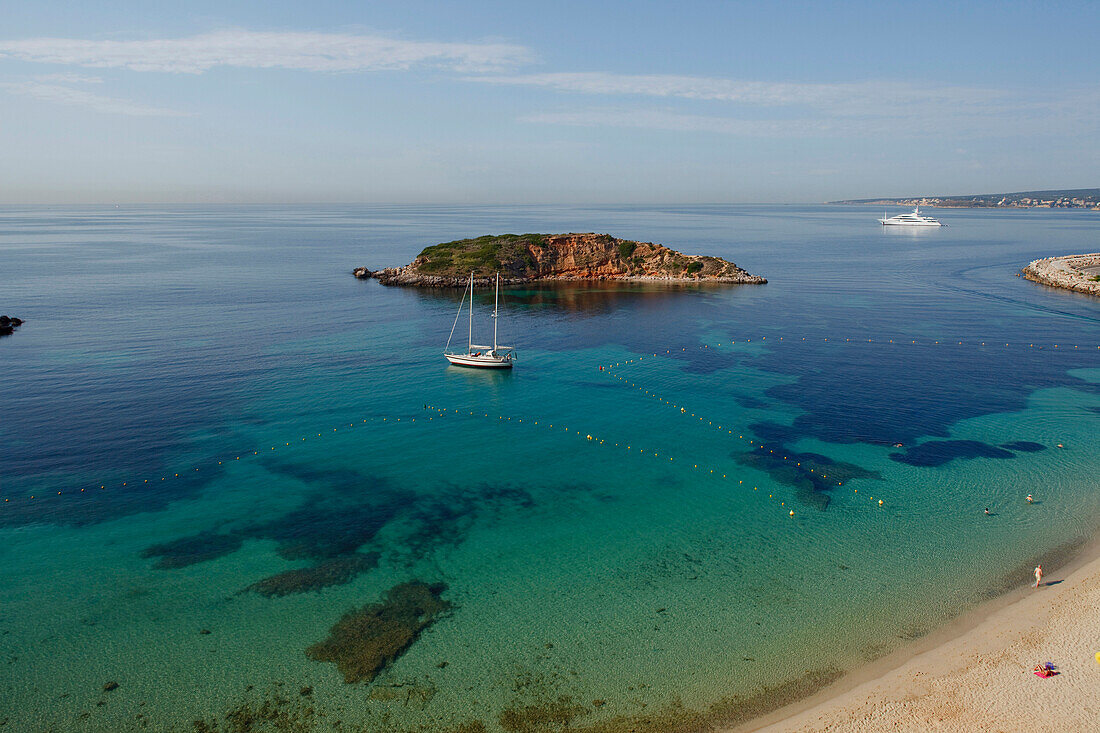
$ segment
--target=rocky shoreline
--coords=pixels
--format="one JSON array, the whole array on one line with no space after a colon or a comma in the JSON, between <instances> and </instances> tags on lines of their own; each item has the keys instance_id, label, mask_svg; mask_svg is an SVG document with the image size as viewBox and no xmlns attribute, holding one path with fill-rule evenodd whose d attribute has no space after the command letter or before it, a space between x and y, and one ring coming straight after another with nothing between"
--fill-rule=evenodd
<instances>
[{"instance_id":1,"label":"rocky shoreline","mask_svg":"<svg viewBox=\"0 0 1100 733\"><path fill-rule=\"evenodd\" d=\"M766 278L746 274L746 277L736 277L680 278L668 276L601 276L589 277L562 275L531 278L522 277L514 278L501 277L501 285L525 284L535 282L571 282L594 281L672 283L681 284L718 283L741 284L767 284ZM408 267L386 268L372 271L365 267L357 267L351 272L357 279L377 279L382 285L419 287L426 288L465 288L469 283L469 278L424 275L416 272ZM474 287L491 287L496 283L495 277L480 277L474 276Z\"/></svg>"},{"instance_id":2,"label":"rocky shoreline","mask_svg":"<svg viewBox=\"0 0 1100 733\"><path fill-rule=\"evenodd\" d=\"M5 336L12 335L15 329L22 325L25 322L21 319L16 317L10 317L6 315L0 315L0 337Z\"/></svg>"},{"instance_id":3,"label":"rocky shoreline","mask_svg":"<svg viewBox=\"0 0 1100 733\"><path fill-rule=\"evenodd\" d=\"M573 233L553 235L535 234L490 236L445 243L425 248L410 265L372 270L365 267L354 268L353 275L360 279L376 279L384 285L430 288L465 288L473 272L475 287L491 286L498 271L505 285L560 281L618 281L622 282L764 284L767 278L748 273L731 262L718 257L682 254L662 245L615 238L605 234Z\"/></svg>"},{"instance_id":4,"label":"rocky shoreline","mask_svg":"<svg viewBox=\"0 0 1100 733\"><path fill-rule=\"evenodd\" d=\"M1085 269L1100 268L1100 252L1038 259L1028 264L1022 271L1026 279L1046 285L1094 295L1100 295L1100 280L1093 280L1092 277L1100 277L1100 269L1095 272L1086 272Z\"/></svg>"}]
</instances>

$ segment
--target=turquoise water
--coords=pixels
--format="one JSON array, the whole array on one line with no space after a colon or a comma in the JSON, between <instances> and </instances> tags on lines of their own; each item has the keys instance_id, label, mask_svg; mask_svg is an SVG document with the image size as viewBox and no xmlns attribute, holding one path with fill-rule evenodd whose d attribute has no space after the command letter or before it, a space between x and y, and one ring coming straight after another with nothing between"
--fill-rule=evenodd
<instances>
[{"instance_id":1,"label":"turquoise water","mask_svg":"<svg viewBox=\"0 0 1100 733\"><path fill-rule=\"evenodd\" d=\"M0 344L5 396L0 406L0 628L2 719L15 730L479 730L667 730L677 722L723 722L784 701L928 632L1027 577L1035 561L1054 564L1094 532L1099 515L1100 311L1095 300L1026 283L1013 274L1035 256L1095 249L1100 222L1092 212L944 210L948 228L932 232L883 231L868 208L793 206L633 207L332 207L0 208L0 310L28 322ZM402 264L429 243L490 232L592 230L723 256L771 280L766 286L710 287L571 285L506 291L500 336L520 349L513 373L486 374L447 367L440 354L461 294L386 288L350 277L351 267ZM391 588L410 581L433 584L449 606L369 679L348 683L335 664L306 655L348 610L379 603Z\"/></svg>"}]
</instances>

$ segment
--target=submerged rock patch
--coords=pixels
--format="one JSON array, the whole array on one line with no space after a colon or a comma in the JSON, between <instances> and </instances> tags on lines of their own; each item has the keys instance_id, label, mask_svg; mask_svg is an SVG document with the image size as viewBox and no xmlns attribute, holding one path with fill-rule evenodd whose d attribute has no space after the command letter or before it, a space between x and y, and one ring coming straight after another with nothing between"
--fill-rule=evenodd
<instances>
[{"instance_id":1,"label":"submerged rock patch","mask_svg":"<svg viewBox=\"0 0 1100 733\"><path fill-rule=\"evenodd\" d=\"M276 690L258 699L249 698L233 706L219 717L211 717L192 720L191 730L195 733L309 733L318 730L322 713L317 713L307 697L289 698L280 691ZM250 684L245 694L253 689Z\"/></svg>"},{"instance_id":2,"label":"submerged rock patch","mask_svg":"<svg viewBox=\"0 0 1100 733\"><path fill-rule=\"evenodd\" d=\"M376 552L358 553L329 559L309 567L290 570L270 576L248 586L243 592L254 592L267 597L279 597L299 593L318 591L326 587L346 584L362 573L374 569L378 565L380 554Z\"/></svg>"},{"instance_id":3,"label":"submerged rock patch","mask_svg":"<svg viewBox=\"0 0 1100 733\"><path fill-rule=\"evenodd\" d=\"M736 461L742 465L764 471L775 481L794 487L796 491L796 498L803 504L822 510L826 509L830 501L829 492L852 479L863 478L881 480L881 474L851 463L836 461L823 454L790 452L780 446L775 448L759 448L741 453L732 454Z\"/></svg>"},{"instance_id":4,"label":"submerged rock patch","mask_svg":"<svg viewBox=\"0 0 1100 733\"><path fill-rule=\"evenodd\" d=\"M435 496L422 498L409 512L402 537L402 544L411 558L416 559L427 557L441 547L456 547L461 543L478 520L495 518L512 509L529 509L535 506L535 501L528 491L514 486L483 483L472 487L448 487L440 491Z\"/></svg>"},{"instance_id":5,"label":"submerged rock patch","mask_svg":"<svg viewBox=\"0 0 1100 733\"><path fill-rule=\"evenodd\" d=\"M268 469L309 484L312 490L308 493L303 504L276 518L244 528L240 532L249 537L273 540L277 543L276 552L285 559L322 561L354 553L364 544L372 540L381 528L405 510L415 497L411 493L393 489L383 480L351 470L316 469L306 464L266 461L265 465Z\"/></svg>"},{"instance_id":6,"label":"submerged rock patch","mask_svg":"<svg viewBox=\"0 0 1100 733\"><path fill-rule=\"evenodd\" d=\"M999 447L1009 450L1019 452L1037 452L1045 450L1046 446L1039 443L1027 441L1016 441L1002 444Z\"/></svg>"},{"instance_id":7,"label":"submerged rock patch","mask_svg":"<svg viewBox=\"0 0 1100 733\"><path fill-rule=\"evenodd\" d=\"M999 459L1015 458L1014 452L979 441L969 440L945 440L943 441L929 441L910 448L903 452L889 454L889 458L898 462L920 467L931 467L940 466L956 459L990 458Z\"/></svg>"},{"instance_id":8,"label":"submerged rock patch","mask_svg":"<svg viewBox=\"0 0 1100 733\"><path fill-rule=\"evenodd\" d=\"M765 400L749 395L740 395L735 397L736 402L741 406L747 409L766 409L770 407L770 404Z\"/></svg>"},{"instance_id":9,"label":"submerged rock patch","mask_svg":"<svg viewBox=\"0 0 1100 733\"><path fill-rule=\"evenodd\" d=\"M565 730L580 733L708 733L715 730L732 728L810 695L841 677L842 670L831 667L807 671L802 676L773 685L765 685L754 693L724 698L701 710L687 709L680 700L674 700L658 708L587 721L576 720L587 715L598 716L607 701L594 701L592 708L574 703L566 696L525 704L515 704L501 712L498 723L509 733L558 733Z\"/></svg>"},{"instance_id":10,"label":"submerged rock patch","mask_svg":"<svg viewBox=\"0 0 1100 733\"><path fill-rule=\"evenodd\" d=\"M155 567L162 569L175 569L219 558L236 551L242 545L242 540L239 536L207 531L165 543L153 545L142 551L141 556L145 558L158 557Z\"/></svg>"},{"instance_id":11,"label":"submerged rock patch","mask_svg":"<svg viewBox=\"0 0 1100 733\"><path fill-rule=\"evenodd\" d=\"M311 646L306 651L306 655L315 661L334 662L348 684L373 680L379 672L402 655L427 627L452 608L452 604L440 597L447 587L442 584L429 584L419 581L412 581L392 587L382 601L346 613L331 629L327 639Z\"/></svg>"},{"instance_id":12,"label":"submerged rock patch","mask_svg":"<svg viewBox=\"0 0 1100 733\"><path fill-rule=\"evenodd\" d=\"M538 733L545 731L569 728L573 720L588 713L589 709L583 705L574 703L569 696L561 696L556 700L535 704L510 707L502 711L499 716L499 722L502 728L510 733Z\"/></svg>"}]
</instances>

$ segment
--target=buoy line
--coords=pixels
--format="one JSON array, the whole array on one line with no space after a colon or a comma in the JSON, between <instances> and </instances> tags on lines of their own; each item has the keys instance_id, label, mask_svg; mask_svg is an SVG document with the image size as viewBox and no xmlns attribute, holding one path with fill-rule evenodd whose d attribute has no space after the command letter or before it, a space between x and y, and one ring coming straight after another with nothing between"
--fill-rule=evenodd
<instances>
[{"instance_id":1,"label":"buoy line","mask_svg":"<svg viewBox=\"0 0 1100 733\"><path fill-rule=\"evenodd\" d=\"M1026 342L1004 342L942 339L856 338L849 337L841 338L833 337L831 343L868 343L903 346L972 346L993 350L1013 347L1039 349L1081 350L1081 346L1077 344ZM687 409L636 383L618 374L612 370L641 362L648 358L657 358L687 352L690 348L695 351L708 350L713 347L731 346L753 343L752 337L739 340L733 339L727 342L697 344L691 347L681 346L678 350L674 347L666 348L663 354L657 351L612 363L598 365L598 370L611 376L661 403L680 410L682 414L687 414ZM772 336L771 343L830 342L830 337L797 337L789 338ZM736 437L751 446L754 451L768 450L772 455L776 451L739 433ZM691 413L700 422L716 428L720 432L725 429L727 436L732 437L734 432L701 416ZM817 466L806 469L827 479L827 467ZM755 340L759 343L767 343L768 337L763 335ZM881 506L885 503L880 497L876 505ZM795 461L796 467L802 467L801 462ZM1092 345L1085 345L1086 350L1092 349ZM858 494L858 489L853 489L853 494ZM837 485L842 486L844 482L838 481ZM783 460L788 460L788 456L783 456Z\"/></svg>"},{"instance_id":2,"label":"buoy line","mask_svg":"<svg viewBox=\"0 0 1100 733\"><path fill-rule=\"evenodd\" d=\"M749 488L743 481L731 477L719 469L713 469L708 466L677 459L660 451L644 449L624 442L610 442L606 439L562 425L557 426L545 420L526 419L492 414L477 410L444 408L428 404L425 409L433 411L437 417L447 416L472 417L492 420L498 422L508 422L523 423L550 431L558 432L582 439L595 445L605 445L623 450L632 454L653 458L658 461L672 463L679 467L687 465L689 470L727 482L732 486L734 481L747 492ZM767 496L788 516L795 517L794 509L789 506L786 498L775 494L773 489ZM757 486L752 486L750 491L762 493Z\"/></svg>"},{"instance_id":3,"label":"buoy line","mask_svg":"<svg viewBox=\"0 0 1100 733\"><path fill-rule=\"evenodd\" d=\"M26 501L35 501L62 496L77 496L83 494L92 494L119 488L168 482L181 477L189 476L206 466L214 467L233 464L254 457L265 455L309 441L372 423L411 423L416 422L417 418L409 417L374 416L360 421L341 425L302 437L263 449L258 449L225 455L220 458L212 458L197 465L190 466L179 472L168 473L150 478L94 483L81 487L33 494L22 498ZM20 497L4 497L0 507L14 503L18 504ZM421 422L430 421L435 418L430 416Z\"/></svg>"},{"instance_id":4,"label":"buoy line","mask_svg":"<svg viewBox=\"0 0 1100 733\"><path fill-rule=\"evenodd\" d=\"M1075 350L1100 350L1100 346L1055 343L982 341L945 339L941 340L927 339L879 338L846 337L842 339L837 337L795 337L789 338L772 336L771 343L782 342L786 344L799 343L870 343L886 345L911 346L971 346L988 350L996 348L1029 348L1043 350L1048 348L1062 351ZM728 342L706 343L691 346L671 347L661 351L652 352L652 357L688 352L689 349L698 350L753 343L753 337L739 340L732 339ZM601 371L642 361L646 356L639 356L634 358L608 364L598 365ZM768 343L768 336L755 338L757 343Z\"/></svg>"},{"instance_id":5,"label":"buoy line","mask_svg":"<svg viewBox=\"0 0 1100 733\"><path fill-rule=\"evenodd\" d=\"M679 410L681 414L693 418L699 423L713 428L719 433L731 439L736 435L736 439L751 446L753 451L767 452L772 455L781 456L784 461L790 460L789 455L784 455L781 446L778 455L775 448L770 448L765 444L746 437L742 434L735 434L733 430L693 412L689 413L687 408L664 398L659 394L633 382L627 378L601 366L601 371L617 379L624 384L654 399L659 403ZM793 460L795 468L805 468L809 473L813 473L824 479L828 479L827 468L820 466L810 466L804 467L801 461ZM877 502L877 506L884 506L884 501L881 497L877 500L872 496L868 497L869 501ZM640 357L635 360L629 360L623 363L633 363L640 360L644 357ZM843 482L838 480L835 485L843 487ZM858 488L853 488L853 494L858 494Z\"/></svg>"}]
</instances>

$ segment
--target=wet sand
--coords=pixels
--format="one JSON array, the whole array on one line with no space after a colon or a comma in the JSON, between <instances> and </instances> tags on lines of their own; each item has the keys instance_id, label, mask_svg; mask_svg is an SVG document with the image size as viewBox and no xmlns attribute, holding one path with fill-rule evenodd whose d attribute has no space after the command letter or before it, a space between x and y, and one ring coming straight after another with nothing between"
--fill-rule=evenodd
<instances>
[{"instance_id":1,"label":"wet sand","mask_svg":"<svg viewBox=\"0 0 1100 733\"><path fill-rule=\"evenodd\" d=\"M735 729L739 732L804 733L823 731L1091 731L1100 730L1100 664L1095 657L1100 646L1100 546L1092 544L1071 565L1045 576L1039 589L1024 587L984 606L974 614L929 637L919 645L870 665L812 697ZM1060 674L1046 680L1032 673L1035 665L1049 661L1055 664Z\"/></svg>"}]
</instances>

